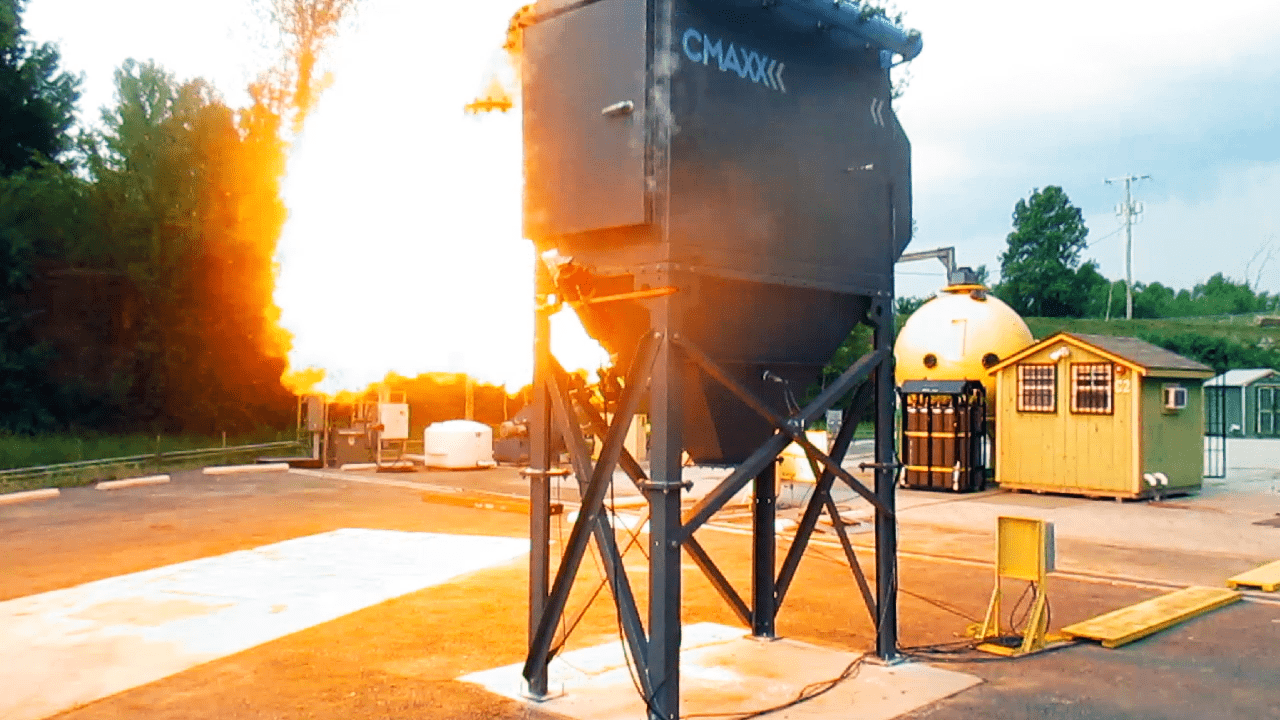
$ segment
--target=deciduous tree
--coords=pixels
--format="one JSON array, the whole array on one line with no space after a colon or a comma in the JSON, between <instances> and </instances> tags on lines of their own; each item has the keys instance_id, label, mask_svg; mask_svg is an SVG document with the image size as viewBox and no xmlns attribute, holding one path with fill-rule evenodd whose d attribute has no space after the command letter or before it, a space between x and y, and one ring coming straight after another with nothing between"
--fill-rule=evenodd
<instances>
[{"instance_id":1,"label":"deciduous tree","mask_svg":"<svg viewBox=\"0 0 1280 720\"><path fill-rule=\"evenodd\" d=\"M38 164L41 157L58 160L72 145L68 132L74 123L75 104L79 97L80 79L60 69L60 53L53 43L36 44L29 41L20 20L26 0L0 0L0 176L8 175L20 169Z\"/></svg>"},{"instance_id":2,"label":"deciduous tree","mask_svg":"<svg viewBox=\"0 0 1280 720\"><path fill-rule=\"evenodd\" d=\"M1014 230L1007 237L1008 248L1001 256L1001 281L995 289L996 294L1024 316L1063 317L1082 317L1087 309L1092 288L1105 282L1092 261L1081 264L1080 258L1088 232L1080 209L1073 205L1061 187L1049 186L1041 190L1034 190L1028 199L1018 201L1013 212Z\"/></svg>"}]
</instances>

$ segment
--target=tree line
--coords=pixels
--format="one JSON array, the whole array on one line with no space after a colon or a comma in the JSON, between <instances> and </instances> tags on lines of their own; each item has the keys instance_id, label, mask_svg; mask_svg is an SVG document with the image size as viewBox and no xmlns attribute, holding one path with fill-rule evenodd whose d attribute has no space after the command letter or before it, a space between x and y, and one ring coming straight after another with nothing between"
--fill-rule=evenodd
<instances>
[{"instance_id":1,"label":"tree line","mask_svg":"<svg viewBox=\"0 0 1280 720\"><path fill-rule=\"evenodd\" d=\"M1001 280L992 290L1022 315L1032 317L1109 318L1125 315L1126 291L1124 280L1110 281L1099 273L1096 262L1082 259L1088 233L1081 210L1073 205L1060 186L1034 190L1028 199L1019 199L1013 211L1013 230L1007 237L1007 250L999 257ZM1176 290L1158 282L1133 284L1133 317L1151 319L1275 312L1280 310L1280 296L1259 289L1245 280L1232 280L1220 272L1189 289Z\"/></svg>"},{"instance_id":2,"label":"tree line","mask_svg":"<svg viewBox=\"0 0 1280 720\"><path fill-rule=\"evenodd\" d=\"M0 429L23 432L76 429L235 432L286 424L294 414L294 398L280 383L289 341L275 323L273 256L287 213L280 194L290 137L314 100L319 54L355 0L273 0L269 9L282 39L280 60L249 87L249 103L233 108L203 79L180 80L155 63L127 60L115 73L116 104L101 111L101 123L77 128L74 115L82 79L62 69L56 45L31 42L21 22L25 0L0 0Z\"/></svg>"},{"instance_id":3,"label":"tree line","mask_svg":"<svg viewBox=\"0 0 1280 720\"><path fill-rule=\"evenodd\" d=\"M1068 320L1124 318L1126 311L1126 289L1124 280L1112 281L1100 274L1096 261L1084 259L1088 234L1081 210L1073 205L1061 187L1049 185L1016 202L1012 215L1013 228L1006 238L1007 246L999 258L1000 278L991 291L1024 317L1056 319L1064 322L1031 322L1036 327L1069 327ZM1159 282L1133 284L1133 318L1147 320L1280 313L1280 296L1259 289L1258 282L1232 279L1219 272L1190 288L1176 290ZM1280 367L1280 344L1266 337L1260 343L1187 329L1186 325L1160 327L1159 325L1125 325L1123 331L1204 363L1220 371L1243 367ZM899 298L895 311L902 321L927 298ZM1267 244L1254 257L1258 280L1274 253ZM986 266L977 269L981 282L988 283Z\"/></svg>"}]
</instances>

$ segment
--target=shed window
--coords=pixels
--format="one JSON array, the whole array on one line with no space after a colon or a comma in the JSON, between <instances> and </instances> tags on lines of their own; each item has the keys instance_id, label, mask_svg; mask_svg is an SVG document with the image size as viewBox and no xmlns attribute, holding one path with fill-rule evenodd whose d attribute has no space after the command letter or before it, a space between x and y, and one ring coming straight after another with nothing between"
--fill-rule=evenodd
<instances>
[{"instance_id":1,"label":"shed window","mask_svg":"<svg viewBox=\"0 0 1280 720\"><path fill-rule=\"evenodd\" d=\"M1056 364L1018 364L1017 369L1017 410L1023 412L1056 412Z\"/></svg>"},{"instance_id":2,"label":"shed window","mask_svg":"<svg viewBox=\"0 0 1280 720\"><path fill-rule=\"evenodd\" d=\"M1109 363L1090 363L1088 364L1073 364L1071 368L1072 378L1071 409L1073 413L1090 414L1113 414L1113 365Z\"/></svg>"}]
</instances>

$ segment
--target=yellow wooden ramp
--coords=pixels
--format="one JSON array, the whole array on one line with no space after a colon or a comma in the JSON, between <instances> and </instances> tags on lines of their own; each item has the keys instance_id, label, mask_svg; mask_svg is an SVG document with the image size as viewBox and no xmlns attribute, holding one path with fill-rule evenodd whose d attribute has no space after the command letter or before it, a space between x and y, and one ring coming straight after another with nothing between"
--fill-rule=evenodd
<instances>
[{"instance_id":1,"label":"yellow wooden ramp","mask_svg":"<svg viewBox=\"0 0 1280 720\"><path fill-rule=\"evenodd\" d=\"M1255 587L1264 591L1273 592L1280 588L1280 561L1275 561L1227 579L1227 585L1235 590L1241 587Z\"/></svg>"},{"instance_id":2,"label":"yellow wooden ramp","mask_svg":"<svg viewBox=\"0 0 1280 720\"><path fill-rule=\"evenodd\" d=\"M1189 587L1062 628L1062 633L1072 637L1099 640L1104 647L1115 648L1172 626L1191 618L1234 602L1240 599L1240 593L1223 588Z\"/></svg>"}]
</instances>

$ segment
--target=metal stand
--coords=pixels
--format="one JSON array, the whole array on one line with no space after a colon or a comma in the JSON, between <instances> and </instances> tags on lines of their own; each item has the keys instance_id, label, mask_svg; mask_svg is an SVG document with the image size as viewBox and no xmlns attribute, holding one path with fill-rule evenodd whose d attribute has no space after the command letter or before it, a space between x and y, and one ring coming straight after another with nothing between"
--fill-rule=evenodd
<instances>
[{"instance_id":1,"label":"metal stand","mask_svg":"<svg viewBox=\"0 0 1280 720\"><path fill-rule=\"evenodd\" d=\"M1065 638L1048 634L1049 614L1048 607L1047 576L1054 568L1055 553L1052 524L1042 520L1002 516L997 519L995 577L995 583L988 610L982 623L971 628L971 632L979 642L976 649L1007 657L1026 655L1044 650ZM1014 644L1006 643L1000 625L1004 580L1025 581L1034 586L1034 594L1021 638L1014 638Z\"/></svg>"},{"instance_id":2,"label":"metal stand","mask_svg":"<svg viewBox=\"0 0 1280 720\"><path fill-rule=\"evenodd\" d=\"M523 671L531 697L547 697L547 665L565 642L556 637L572 585L592 540L600 554L623 632L624 647L636 667L650 720L677 720L679 711L679 653L681 637L681 551L682 547L741 621L758 637L773 638L778 613L821 512L829 513L877 633L877 655L886 662L897 660L895 473L891 298L877 298L866 321L876 327L874 348L828 386L810 404L784 419L681 334L671 298L657 298L652 308L653 329L641 338L612 422L607 425L551 356L546 308L539 312L535 328L535 415L532 429L529 653ZM711 378L772 424L776 432L704 497L685 510L681 505L682 475L681 376L690 365ZM694 533L752 480L755 484L751 605L747 604L699 543ZM648 498L649 526L648 632L641 619L604 501L615 469L620 467ZM776 567L775 469L777 456L793 440L804 449L819 479L780 570ZM550 586L549 497L546 476L551 469L550 444L553 431L564 439L581 492L581 508ZM829 492L838 478L876 508L876 592L874 596ZM841 467L857 427L873 404L876 427L874 492ZM646 391L651 425L651 480L622 445L625 435ZM803 429L851 393L853 397L831 452L813 446ZM604 444L594 464L576 421L581 415ZM545 297L546 277L539 273L540 297Z\"/></svg>"}]
</instances>

